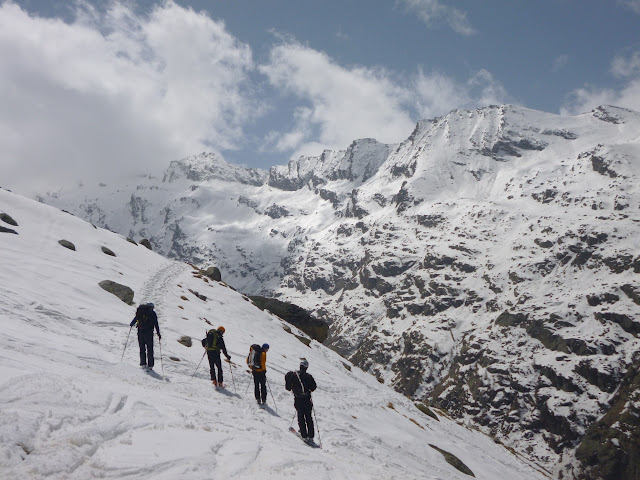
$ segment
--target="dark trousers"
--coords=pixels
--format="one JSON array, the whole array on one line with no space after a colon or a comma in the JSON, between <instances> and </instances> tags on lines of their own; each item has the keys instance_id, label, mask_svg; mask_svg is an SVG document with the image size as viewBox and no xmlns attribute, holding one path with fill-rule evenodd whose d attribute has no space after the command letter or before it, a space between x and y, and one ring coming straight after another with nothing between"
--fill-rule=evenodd
<instances>
[{"instance_id":1,"label":"dark trousers","mask_svg":"<svg viewBox=\"0 0 640 480\"><path fill-rule=\"evenodd\" d=\"M265 403L267 398L266 373L266 371L259 372L253 371L254 388L254 392L256 400L262 403Z\"/></svg>"},{"instance_id":2,"label":"dark trousers","mask_svg":"<svg viewBox=\"0 0 640 480\"><path fill-rule=\"evenodd\" d=\"M207 354L210 367L210 375L212 381L216 380L216 367L217 369L217 382L222 385L223 381L223 374L221 360L221 356L219 351L207 350Z\"/></svg>"},{"instance_id":3,"label":"dark trousers","mask_svg":"<svg viewBox=\"0 0 640 480\"><path fill-rule=\"evenodd\" d=\"M153 336L153 330L138 330L138 340L140 352L140 366L148 365L150 367L154 367Z\"/></svg>"},{"instance_id":4,"label":"dark trousers","mask_svg":"<svg viewBox=\"0 0 640 480\"><path fill-rule=\"evenodd\" d=\"M296 398L294 403L298 416L298 422L300 435L304 438L314 438L314 425L312 415L313 405L310 398L302 397L304 398Z\"/></svg>"}]
</instances>

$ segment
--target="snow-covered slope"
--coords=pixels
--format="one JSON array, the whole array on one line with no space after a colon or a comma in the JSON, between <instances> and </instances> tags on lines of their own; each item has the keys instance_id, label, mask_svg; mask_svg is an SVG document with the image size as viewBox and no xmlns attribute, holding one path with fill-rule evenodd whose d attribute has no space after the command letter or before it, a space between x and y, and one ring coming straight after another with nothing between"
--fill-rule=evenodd
<instances>
[{"instance_id":1,"label":"snow-covered slope","mask_svg":"<svg viewBox=\"0 0 640 480\"><path fill-rule=\"evenodd\" d=\"M158 479L252 478L365 479L377 478L452 479L469 478L448 463L432 445L457 456L478 478L542 479L538 470L485 435L461 426L437 411L438 421L420 412L414 404L317 342L303 343L293 334L303 335L273 315L260 311L247 298L222 283L211 281L189 265L164 258L109 231L99 229L71 215L0 189L0 396L0 478L59 479L115 478ZM297 366L300 357L306 357L319 386L314 396L322 449L311 449L287 431L294 413L291 396L283 388L284 373ZM138 368L138 348L133 333L123 351L135 308L98 286L106 279L128 286L134 291L134 302L152 301L156 304L162 336L161 350L156 340L156 371L148 373ZM210 326L226 326L226 344L236 366L232 374L225 363L227 390L216 390L209 384L206 360L193 375L204 353L198 342ZM269 408L257 410L251 390L252 381L242 366L249 344L267 341L272 346L268 356ZM177 341L185 335L194 338L194 346L187 347ZM60 245L60 239L73 243L75 251Z\"/></svg>"},{"instance_id":2,"label":"snow-covered slope","mask_svg":"<svg viewBox=\"0 0 640 480\"><path fill-rule=\"evenodd\" d=\"M219 267L226 281L243 292L270 295L301 305L332 324L328 345L399 391L418 399L428 398L459 418L475 422L492 435L552 466L575 463L574 449L587 465L597 461L594 452L583 452L582 439L613 406L617 389L633 364L640 331L640 254L640 113L614 107L600 107L584 115L565 117L507 105L468 111L454 111L443 117L419 122L410 137L399 145L384 145L370 139L354 141L348 150L301 158L267 172L240 172L213 155L198 155L173 164L163 179L143 179L135 185L87 188L42 197L95 223L135 238L148 237L156 249L168 256ZM626 439L612 432L613 458L624 458Z\"/></svg>"}]
</instances>

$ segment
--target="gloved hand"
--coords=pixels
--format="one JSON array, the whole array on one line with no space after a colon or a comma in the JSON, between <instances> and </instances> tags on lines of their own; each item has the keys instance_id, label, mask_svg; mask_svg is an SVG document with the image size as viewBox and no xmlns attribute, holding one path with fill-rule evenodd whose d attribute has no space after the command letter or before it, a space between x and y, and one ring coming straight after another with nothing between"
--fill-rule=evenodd
<instances>
[{"instance_id":1,"label":"gloved hand","mask_svg":"<svg viewBox=\"0 0 640 480\"><path fill-rule=\"evenodd\" d=\"M230 361L231 358L230 355L228 355L226 356L228 361Z\"/></svg>"},{"instance_id":2,"label":"gloved hand","mask_svg":"<svg viewBox=\"0 0 640 480\"><path fill-rule=\"evenodd\" d=\"M159 341L160 339L161 341L161 337L162 338L160 334L158 334Z\"/></svg>"}]
</instances>

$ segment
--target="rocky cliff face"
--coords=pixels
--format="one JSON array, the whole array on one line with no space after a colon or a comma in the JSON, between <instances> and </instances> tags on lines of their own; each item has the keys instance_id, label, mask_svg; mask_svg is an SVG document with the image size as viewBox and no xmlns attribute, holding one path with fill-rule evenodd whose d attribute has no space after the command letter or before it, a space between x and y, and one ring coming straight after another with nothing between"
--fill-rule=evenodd
<instances>
[{"instance_id":1,"label":"rocky cliff face","mask_svg":"<svg viewBox=\"0 0 640 480\"><path fill-rule=\"evenodd\" d=\"M407 140L397 145L384 145L370 139L355 141L347 150L302 158L266 172L245 170L200 156L172 163L163 181L150 179L139 185L92 192L63 192L47 201L131 237L147 237L159 252L200 264L217 264L227 282L247 293L276 297L301 306L332 325L326 343L401 392L447 409L452 416L475 424L498 439L535 458L566 477L592 475L609 478L592 463L602 453L592 448L596 437L627 409L617 406L633 401L632 392L619 388L633 369L633 353L638 349L640 285L640 190L640 113L605 106L578 117L562 117L511 106L496 106L472 111L455 111L444 117L420 122ZM614 457L608 471L632 472L637 462ZM637 456L637 441L611 438L611 443Z\"/></svg>"}]
</instances>

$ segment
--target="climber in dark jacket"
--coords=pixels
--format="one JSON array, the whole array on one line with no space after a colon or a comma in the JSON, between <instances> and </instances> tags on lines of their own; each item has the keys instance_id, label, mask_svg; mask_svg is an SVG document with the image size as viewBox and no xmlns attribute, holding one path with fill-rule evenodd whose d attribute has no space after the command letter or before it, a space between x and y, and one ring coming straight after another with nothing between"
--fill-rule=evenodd
<instances>
[{"instance_id":1,"label":"climber in dark jacket","mask_svg":"<svg viewBox=\"0 0 640 480\"><path fill-rule=\"evenodd\" d=\"M230 361L230 356L227 352L223 336L225 332L225 328L221 326L216 329L212 329L207 332L207 336L202 340L202 344L206 351L209 360L211 380L214 386L224 387L223 380L223 375L220 352L224 353L228 361ZM216 367L217 369L217 379L216 376Z\"/></svg>"},{"instance_id":2,"label":"climber in dark jacket","mask_svg":"<svg viewBox=\"0 0 640 480\"><path fill-rule=\"evenodd\" d=\"M301 359L299 372L288 372L285 376L285 389L294 393L294 406L297 412L300 435L305 442L309 443L313 443L314 433L314 425L312 416L313 404L311 396L311 392L316 389L316 383L314 379L307 371L309 364L306 359Z\"/></svg>"},{"instance_id":3,"label":"climber in dark jacket","mask_svg":"<svg viewBox=\"0 0 640 480\"><path fill-rule=\"evenodd\" d=\"M140 366L144 366L152 370L154 365L153 338L154 327L160 341L161 338L157 316L155 312L153 303L140 304L136 312L136 315L129 326L137 325L137 331L140 354Z\"/></svg>"}]
</instances>

